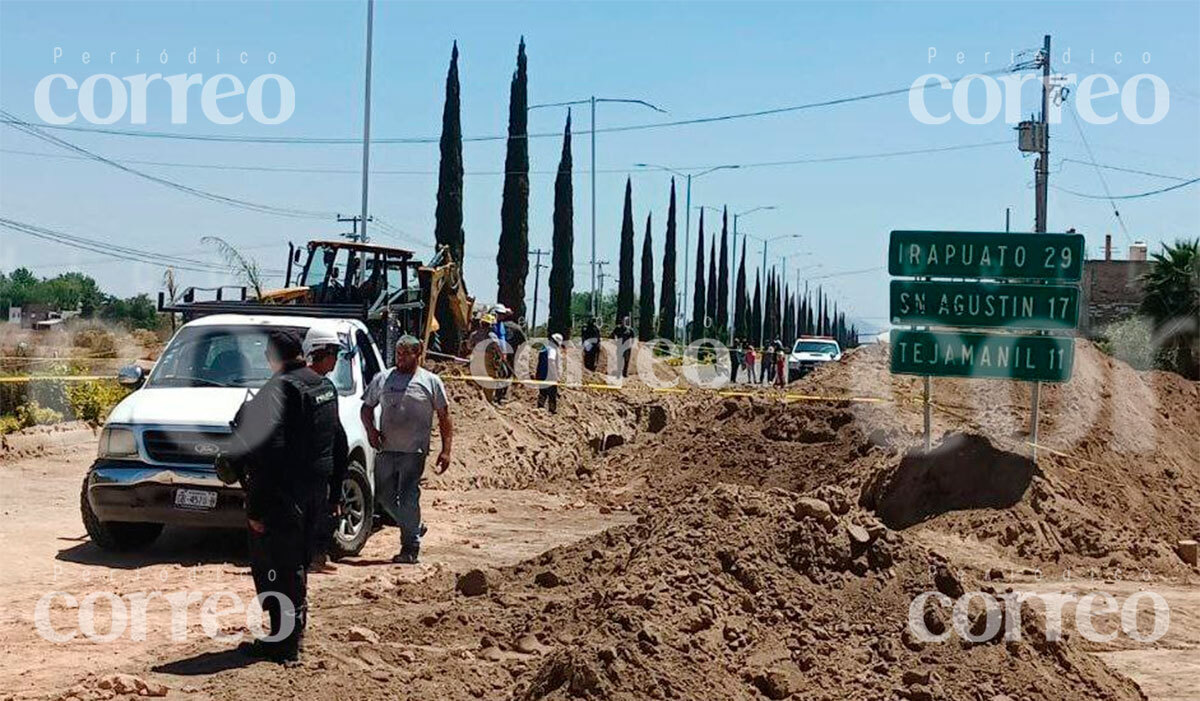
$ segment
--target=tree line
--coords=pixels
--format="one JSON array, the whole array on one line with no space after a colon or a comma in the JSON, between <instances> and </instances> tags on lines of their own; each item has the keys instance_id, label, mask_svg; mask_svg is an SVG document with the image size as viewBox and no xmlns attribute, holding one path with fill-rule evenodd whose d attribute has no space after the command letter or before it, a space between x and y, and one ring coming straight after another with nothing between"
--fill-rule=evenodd
<instances>
[{"instance_id":1,"label":"tree line","mask_svg":"<svg viewBox=\"0 0 1200 701\"><path fill-rule=\"evenodd\" d=\"M690 324L677 339L677 214L675 181L671 180L660 275L656 286L652 215L646 215L639 260L635 263L637 252L632 183L626 179L618 262L618 284L611 319L631 318L641 341L659 337L678 342L710 337L729 342L743 339L755 345L777 339L789 342L799 335L829 335L846 347L858 344L857 331L818 286L814 295L789 288L784 275L773 270L756 272L752 296L748 285L744 241L736 273L731 281L731 263L736 251L729 251L727 211L722 214L720 244L713 236L706 253L703 209L700 214ZM528 59L523 36L518 44L515 70L511 76L509 114L497 253L497 302L513 310L516 318L524 318L529 249ZM561 154L555 180L547 331L569 337L581 317L591 315L591 296L574 292L574 255L571 112L567 110ZM463 224L463 164L458 48L454 42L446 79L434 235L438 246L447 246L461 265L465 243ZM598 299L596 312L608 319L606 299ZM733 310L729 308L731 284L734 292ZM442 329L452 329L454 324L442 322Z\"/></svg>"},{"instance_id":2,"label":"tree line","mask_svg":"<svg viewBox=\"0 0 1200 701\"><path fill-rule=\"evenodd\" d=\"M9 308L43 304L55 311L79 311L81 317L126 323L135 328L156 329L159 323L156 304L146 293L124 299L104 293L93 278L78 272L69 272L50 278L40 278L26 268L20 267L7 274L0 272L0 311L3 315L2 320L8 320Z\"/></svg>"}]
</instances>

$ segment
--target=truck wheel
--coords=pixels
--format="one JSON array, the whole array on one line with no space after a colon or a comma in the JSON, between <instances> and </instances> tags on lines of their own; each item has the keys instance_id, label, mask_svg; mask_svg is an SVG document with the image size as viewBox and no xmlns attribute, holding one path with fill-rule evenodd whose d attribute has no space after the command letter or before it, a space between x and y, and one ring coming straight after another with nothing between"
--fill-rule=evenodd
<instances>
[{"instance_id":1,"label":"truck wheel","mask_svg":"<svg viewBox=\"0 0 1200 701\"><path fill-rule=\"evenodd\" d=\"M85 476L81 492L80 507L83 524L92 542L102 549L112 551L128 551L140 549L150 545L159 535L165 525L158 523L126 522L101 522L92 509L88 497L88 480Z\"/></svg>"},{"instance_id":2,"label":"truck wheel","mask_svg":"<svg viewBox=\"0 0 1200 701\"><path fill-rule=\"evenodd\" d=\"M373 493L364 468L359 460L355 459L351 461L348 474L342 485L341 502L342 512L335 522L335 529L330 552L333 559L357 555L364 547L372 532L373 516Z\"/></svg>"}]
</instances>

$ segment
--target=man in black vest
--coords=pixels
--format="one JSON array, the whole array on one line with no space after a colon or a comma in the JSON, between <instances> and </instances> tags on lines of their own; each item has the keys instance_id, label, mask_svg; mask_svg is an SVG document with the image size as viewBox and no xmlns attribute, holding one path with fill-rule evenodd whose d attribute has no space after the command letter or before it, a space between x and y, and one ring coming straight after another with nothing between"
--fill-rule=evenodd
<instances>
[{"instance_id":1,"label":"man in black vest","mask_svg":"<svg viewBox=\"0 0 1200 701\"><path fill-rule=\"evenodd\" d=\"M246 513L250 536L251 571L260 600L270 619L270 635L240 648L248 655L290 664L298 660L307 617L307 572L324 511L328 506L328 488L334 468L335 436L337 428L337 391L331 382L305 365L300 332L289 328L271 331L265 353L274 375L238 413L229 459L237 468L247 495Z\"/></svg>"}]
</instances>

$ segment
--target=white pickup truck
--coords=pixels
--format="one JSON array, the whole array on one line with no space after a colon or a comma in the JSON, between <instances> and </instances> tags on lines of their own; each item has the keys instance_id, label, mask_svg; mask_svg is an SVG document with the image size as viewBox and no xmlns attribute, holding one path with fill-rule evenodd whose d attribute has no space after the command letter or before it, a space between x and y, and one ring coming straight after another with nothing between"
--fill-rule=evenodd
<instances>
[{"instance_id":1,"label":"white pickup truck","mask_svg":"<svg viewBox=\"0 0 1200 701\"><path fill-rule=\"evenodd\" d=\"M788 359L788 381L790 382L805 376L817 366L824 363L839 361L842 356L842 351L836 340L830 337L820 336L801 336L795 342Z\"/></svg>"},{"instance_id":2,"label":"white pickup truck","mask_svg":"<svg viewBox=\"0 0 1200 701\"><path fill-rule=\"evenodd\" d=\"M100 436L97 458L84 479L81 496L81 516L91 540L103 549L128 550L149 546L166 525L230 528L245 528L245 492L238 486L224 485L215 474L214 461L230 436L230 424L240 406L272 376L264 355L269 330L283 326L304 332L318 326L339 335L347 342L330 377L339 392L339 415L348 438L350 470L342 489L342 515L335 528L334 556L358 554L371 534L374 519L373 454L359 417L363 387L382 367L381 356L365 325L357 320L238 313L204 316L186 324L174 335L147 377L137 368L122 369L121 383L137 388L112 410Z\"/></svg>"}]
</instances>

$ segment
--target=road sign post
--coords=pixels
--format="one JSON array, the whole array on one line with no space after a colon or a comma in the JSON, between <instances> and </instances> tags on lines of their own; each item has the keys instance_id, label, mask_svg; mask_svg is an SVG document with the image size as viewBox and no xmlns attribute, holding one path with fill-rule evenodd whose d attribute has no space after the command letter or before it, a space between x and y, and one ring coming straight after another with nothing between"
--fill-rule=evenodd
<instances>
[{"instance_id":1,"label":"road sign post","mask_svg":"<svg viewBox=\"0 0 1200 701\"><path fill-rule=\"evenodd\" d=\"M1072 373L1074 344L1071 336L1044 335L1048 332L1074 331L1079 321L1080 292L1077 284L1083 275L1084 237L1078 234L1014 234L995 232L945 232L918 230L891 231L888 253L889 274L917 278L893 280L890 286L890 318L893 324L911 327L891 330L891 373L923 376L925 450L931 447L931 376L1008 379L1034 382L1031 439L1036 460L1038 405L1040 382L1068 382Z\"/></svg>"}]
</instances>

